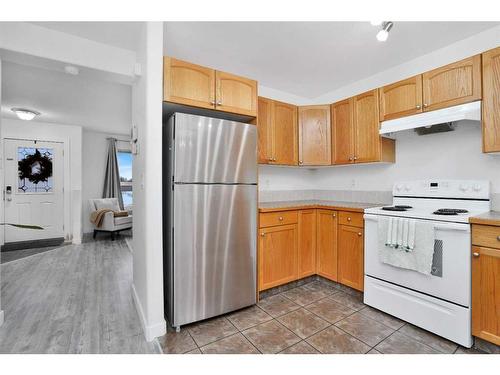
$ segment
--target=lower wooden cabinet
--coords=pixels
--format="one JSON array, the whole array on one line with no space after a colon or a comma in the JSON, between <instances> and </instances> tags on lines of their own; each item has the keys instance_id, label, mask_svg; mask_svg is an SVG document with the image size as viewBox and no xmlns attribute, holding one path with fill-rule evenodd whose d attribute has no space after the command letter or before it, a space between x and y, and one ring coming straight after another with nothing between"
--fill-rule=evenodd
<instances>
[{"instance_id":1,"label":"lower wooden cabinet","mask_svg":"<svg viewBox=\"0 0 500 375\"><path fill-rule=\"evenodd\" d=\"M260 221L258 259L258 289L261 291L299 279L316 274L331 280L336 281L358 290L363 291L364 267L364 246L362 213L342 211L330 209L311 208L311 209L264 212L259 215Z\"/></svg>"},{"instance_id":2,"label":"lower wooden cabinet","mask_svg":"<svg viewBox=\"0 0 500 375\"><path fill-rule=\"evenodd\" d=\"M300 210L298 213L298 279L316 274L317 240L317 214L315 209L311 209L309 210Z\"/></svg>"},{"instance_id":3,"label":"lower wooden cabinet","mask_svg":"<svg viewBox=\"0 0 500 375\"><path fill-rule=\"evenodd\" d=\"M500 346L500 249L488 248L487 247L473 246L472 249L472 334ZM500 231L499 227L496 231Z\"/></svg>"},{"instance_id":4,"label":"lower wooden cabinet","mask_svg":"<svg viewBox=\"0 0 500 375\"><path fill-rule=\"evenodd\" d=\"M334 281L338 281L337 272L337 211L319 209L317 212L317 274Z\"/></svg>"},{"instance_id":5,"label":"lower wooden cabinet","mask_svg":"<svg viewBox=\"0 0 500 375\"><path fill-rule=\"evenodd\" d=\"M292 281L297 279L297 259L298 237L298 231L297 224L291 224L289 225L281 225L260 229L259 252L259 257L258 261L259 265L259 290L263 290Z\"/></svg>"},{"instance_id":6,"label":"lower wooden cabinet","mask_svg":"<svg viewBox=\"0 0 500 375\"><path fill-rule=\"evenodd\" d=\"M347 226L348 225L338 225L338 282L358 290L363 291L364 281L364 237L363 228Z\"/></svg>"}]
</instances>

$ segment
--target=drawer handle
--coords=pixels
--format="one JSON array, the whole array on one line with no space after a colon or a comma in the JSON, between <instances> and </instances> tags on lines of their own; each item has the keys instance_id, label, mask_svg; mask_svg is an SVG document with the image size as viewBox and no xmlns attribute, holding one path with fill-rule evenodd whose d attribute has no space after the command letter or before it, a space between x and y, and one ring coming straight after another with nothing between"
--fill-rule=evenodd
<instances>
[{"instance_id":1,"label":"drawer handle","mask_svg":"<svg viewBox=\"0 0 500 375\"><path fill-rule=\"evenodd\" d=\"M336 216L336 214L331 214L333 215L331 216L335 218Z\"/></svg>"},{"instance_id":2,"label":"drawer handle","mask_svg":"<svg viewBox=\"0 0 500 375\"><path fill-rule=\"evenodd\" d=\"M283 221L283 217L281 215L279 218L280 221Z\"/></svg>"},{"instance_id":3,"label":"drawer handle","mask_svg":"<svg viewBox=\"0 0 500 375\"><path fill-rule=\"evenodd\" d=\"M346 219L349 221L353 220L349 217Z\"/></svg>"},{"instance_id":4,"label":"drawer handle","mask_svg":"<svg viewBox=\"0 0 500 375\"><path fill-rule=\"evenodd\" d=\"M477 252L475 252L474 251L473 256L477 258L478 257L481 255Z\"/></svg>"},{"instance_id":5,"label":"drawer handle","mask_svg":"<svg viewBox=\"0 0 500 375\"><path fill-rule=\"evenodd\" d=\"M500 241L500 236L497 236L497 240Z\"/></svg>"}]
</instances>

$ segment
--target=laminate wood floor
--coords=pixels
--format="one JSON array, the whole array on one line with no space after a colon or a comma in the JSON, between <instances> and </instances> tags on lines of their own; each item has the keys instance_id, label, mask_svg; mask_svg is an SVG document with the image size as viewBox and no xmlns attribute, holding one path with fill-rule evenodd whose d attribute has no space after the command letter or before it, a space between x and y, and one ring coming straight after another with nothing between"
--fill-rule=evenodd
<instances>
[{"instance_id":1,"label":"laminate wood floor","mask_svg":"<svg viewBox=\"0 0 500 375\"><path fill-rule=\"evenodd\" d=\"M132 275L132 256L128 249L124 238L111 243L108 239L67 246L1 265L1 304L5 314L5 322L0 328L0 353L158 353L159 344L145 342L138 316L134 306L131 293Z\"/></svg>"}]
</instances>

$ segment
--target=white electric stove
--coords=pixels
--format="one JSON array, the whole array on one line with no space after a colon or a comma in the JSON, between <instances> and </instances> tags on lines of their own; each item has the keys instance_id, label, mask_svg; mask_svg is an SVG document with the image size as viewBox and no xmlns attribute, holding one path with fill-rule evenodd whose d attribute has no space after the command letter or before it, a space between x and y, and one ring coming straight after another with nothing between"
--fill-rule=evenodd
<instances>
[{"instance_id":1,"label":"white electric stove","mask_svg":"<svg viewBox=\"0 0 500 375\"><path fill-rule=\"evenodd\" d=\"M365 209L365 281L364 302L367 304L467 347L472 346L471 325L471 239L469 217L490 211L490 189L488 181L451 180L420 180L395 183L393 189L393 204L389 206ZM384 216L410 218L417 222L434 222L434 250L431 274L427 275L412 270L400 268L380 262L378 254L378 219Z\"/></svg>"}]
</instances>

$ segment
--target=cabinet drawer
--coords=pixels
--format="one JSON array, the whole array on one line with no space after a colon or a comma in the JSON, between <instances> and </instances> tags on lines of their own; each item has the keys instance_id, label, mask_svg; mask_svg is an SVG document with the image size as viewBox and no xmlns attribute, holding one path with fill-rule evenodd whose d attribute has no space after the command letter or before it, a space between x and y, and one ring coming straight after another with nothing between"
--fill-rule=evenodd
<instances>
[{"instance_id":1,"label":"cabinet drawer","mask_svg":"<svg viewBox=\"0 0 500 375\"><path fill-rule=\"evenodd\" d=\"M500 249L500 227L484 225L478 225L474 224L472 227L472 244L474 245L495 248Z\"/></svg>"},{"instance_id":2,"label":"cabinet drawer","mask_svg":"<svg viewBox=\"0 0 500 375\"><path fill-rule=\"evenodd\" d=\"M294 224L298 222L297 211L282 211L278 212L260 213L260 228L289 224Z\"/></svg>"},{"instance_id":3,"label":"cabinet drawer","mask_svg":"<svg viewBox=\"0 0 500 375\"><path fill-rule=\"evenodd\" d=\"M363 215L362 213L348 212L344 211L340 211L339 214L339 224L341 225L345 225L357 227L364 227L364 222Z\"/></svg>"}]
</instances>

